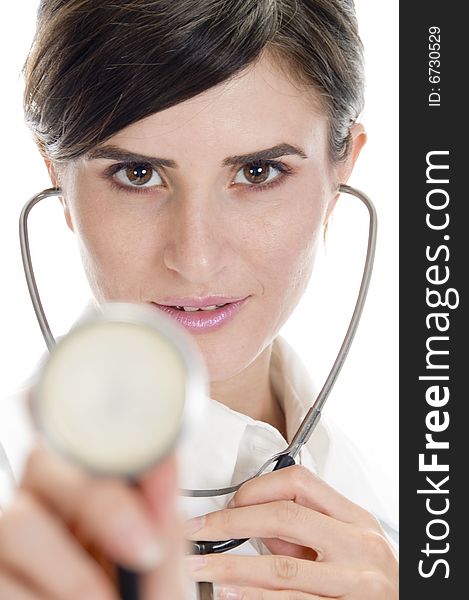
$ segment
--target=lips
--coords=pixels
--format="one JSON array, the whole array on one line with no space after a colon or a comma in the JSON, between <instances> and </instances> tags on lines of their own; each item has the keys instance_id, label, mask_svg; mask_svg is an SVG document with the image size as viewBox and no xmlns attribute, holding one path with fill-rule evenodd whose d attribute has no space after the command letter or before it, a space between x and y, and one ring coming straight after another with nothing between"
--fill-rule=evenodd
<instances>
[{"instance_id":1,"label":"lips","mask_svg":"<svg viewBox=\"0 0 469 600\"><path fill-rule=\"evenodd\" d=\"M204 333L216 330L228 323L238 314L248 301L249 297L241 298L228 298L220 296L211 296L203 298L186 297L182 298L173 298L160 303L152 303L155 307L169 315L185 328L192 333Z\"/></svg>"}]
</instances>

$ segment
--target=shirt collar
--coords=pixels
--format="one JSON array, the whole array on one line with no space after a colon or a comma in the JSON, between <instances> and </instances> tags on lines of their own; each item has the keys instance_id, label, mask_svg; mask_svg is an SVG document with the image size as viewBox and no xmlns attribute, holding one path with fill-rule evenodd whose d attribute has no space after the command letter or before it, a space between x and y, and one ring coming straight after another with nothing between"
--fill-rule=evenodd
<instances>
[{"instance_id":1,"label":"shirt collar","mask_svg":"<svg viewBox=\"0 0 469 600\"><path fill-rule=\"evenodd\" d=\"M200 427L189 435L183 448L184 467L182 473L184 488L193 489L226 487L237 484L254 475L260 467L275 454L286 449L287 442L277 429L270 425L233 410L210 398ZM283 338L279 337L273 342L270 367L271 386L285 414L287 438L290 442L307 411L315 400L315 390L306 370L296 354ZM309 456L309 466L314 468L314 464Z\"/></svg>"}]
</instances>

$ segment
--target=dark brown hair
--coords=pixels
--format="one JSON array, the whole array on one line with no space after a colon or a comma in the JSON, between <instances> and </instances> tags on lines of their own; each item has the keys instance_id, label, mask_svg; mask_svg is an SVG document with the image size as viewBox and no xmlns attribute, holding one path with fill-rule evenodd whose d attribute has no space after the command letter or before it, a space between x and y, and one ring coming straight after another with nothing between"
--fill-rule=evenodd
<instances>
[{"instance_id":1,"label":"dark brown hair","mask_svg":"<svg viewBox=\"0 0 469 600\"><path fill-rule=\"evenodd\" d=\"M271 52L284 72L301 85L318 93L329 116L331 155L338 161L347 155L350 127L363 108L363 57L352 0L42 0L38 12L36 35L24 68L25 82L24 104L25 118L42 153L56 162L79 157L129 124L195 96L235 76L258 60L264 52Z\"/></svg>"}]
</instances>

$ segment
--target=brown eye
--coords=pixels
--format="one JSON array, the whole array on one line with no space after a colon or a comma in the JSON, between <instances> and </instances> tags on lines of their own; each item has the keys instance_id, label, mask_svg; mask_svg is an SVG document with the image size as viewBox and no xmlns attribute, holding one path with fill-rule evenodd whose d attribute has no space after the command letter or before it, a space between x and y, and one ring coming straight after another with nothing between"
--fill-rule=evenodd
<instances>
[{"instance_id":1,"label":"brown eye","mask_svg":"<svg viewBox=\"0 0 469 600\"><path fill-rule=\"evenodd\" d=\"M245 165L243 169L243 174L246 179L249 183L263 183L267 180L271 170L271 166L264 164L251 164L249 165Z\"/></svg>"},{"instance_id":2,"label":"brown eye","mask_svg":"<svg viewBox=\"0 0 469 600\"><path fill-rule=\"evenodd\" d=\"M121 185L128 187L144 187L148 188L162 184L162 181L157 172L151 165L142 163L135 163L124 166L114 173L114 177L118 180Z\"/></svg>"},{"instance_id":3,"label":"brown eye","mask_svg":"<svg viewBox=\"0 0 469 600\"><path fill-rule=\"evenodd\" d=\"M126 175L129 181L130 182L135 185L144 185L150 181L153 173L153 169L147 165L132 165L126 169Z\"/></svg>"},{"instance_id":4,"label":"brown eye","mask_svg":"<svg viewBox=\"0 0 469 600\"><path fill-rule=\"evenodd\" d=\"M248 187L263 189L269 184L275 180L280 179L286 170L285 168L278 164L272 164L268 162L256 162L252 163L249 163L240 168L235 177L232 183L240 183Z\"/></svg>"}]
</instances>

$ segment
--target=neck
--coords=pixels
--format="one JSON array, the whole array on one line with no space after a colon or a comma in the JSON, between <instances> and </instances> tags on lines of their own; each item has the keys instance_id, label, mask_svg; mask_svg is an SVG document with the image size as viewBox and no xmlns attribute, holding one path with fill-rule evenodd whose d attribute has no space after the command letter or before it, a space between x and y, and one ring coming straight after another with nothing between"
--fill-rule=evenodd
<instances>
[{"instance_id":1,"label":"neck","mask_svg":"<svg viewBox=\"0 0 469 600\"><path fill-rule=\"evenodd\" d=\"M270 344L246 369L228 380L212 382L210 388L212 398L236 411L247 415L256 420L267 422L279 430L285 437L285 418L282 410L272 390L269 373L272 347Z\"/></svg>"}]
</instances>

